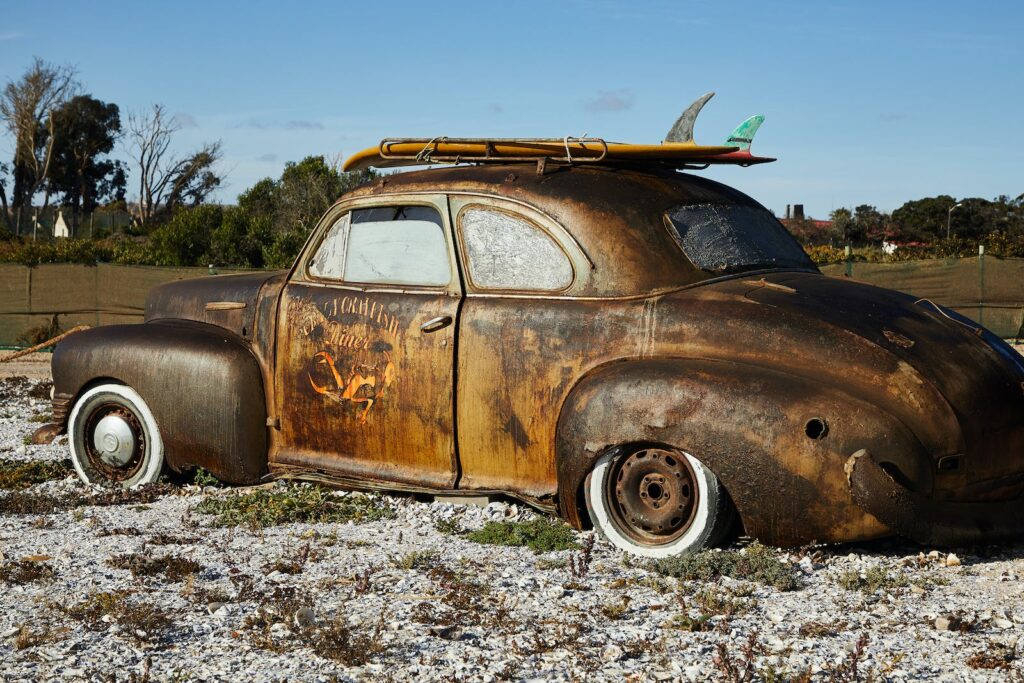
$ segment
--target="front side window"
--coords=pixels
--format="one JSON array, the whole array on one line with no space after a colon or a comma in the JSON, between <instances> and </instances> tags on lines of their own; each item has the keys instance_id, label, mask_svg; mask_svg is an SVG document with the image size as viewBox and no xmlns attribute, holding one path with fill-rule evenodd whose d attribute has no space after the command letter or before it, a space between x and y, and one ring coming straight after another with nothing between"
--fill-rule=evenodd
<instances>
[{"instance_id":1,"label":"front side window","mask_svg":"<svg viewBox=\"0 0 1024 683\"><path fill-rule=\"evenodd\" d=\"M460 227L466 252L470 277L474 285L483 289L534 291L559 291L569 286L573 278L573 270L569 258L552 237L539 227L526 219L497 210L474 207L463 211L460 216Z\"/></svg>"},{"instance_id":2,"label":"front side window","mask_svg":"<svg viewBox=\"0 0 1024 683\"><path fill-rule=\"evenodd\" d=\"M679 207L667 213L670 232L691 262L701 270L723 274L763 269L780 268L816 269L814 265L798 243L772 214L762 208L740 205L699 204Z\"/></svg>"},{"instance_id":3,"label":"front side window","mask_svg":"<svg viewBox=\"0 0 1024 683\"><path fill-rule=\"evenodd\" d=\"M353 283L428 286L445 286L451 281L449 253L441 217L434 208L425 206L395 206L356 209L338 219L331 227L309 263L309 273L315 277L342 280Z\"/></svg>"}]
</instances>

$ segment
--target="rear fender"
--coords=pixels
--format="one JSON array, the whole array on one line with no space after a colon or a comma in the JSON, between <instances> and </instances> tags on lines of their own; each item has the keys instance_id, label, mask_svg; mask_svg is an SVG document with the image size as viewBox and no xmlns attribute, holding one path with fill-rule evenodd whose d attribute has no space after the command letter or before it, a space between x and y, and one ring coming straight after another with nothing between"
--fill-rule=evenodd
<instances>
[{"instance_id":1,"label":"rear fender","mask_svg":"<svg viewBox=\"0 0 1024 683\"><path fill-rule=\"evenodd\" d=\"M815 541L847 541L888 535L892 531L855 502L850 494L843 468L848 455L864 447L880 455L890 469L916 491L930 491L933 476L921 445L901 422L871 404L829 385L756 366L700 359L653 359L616 362L594 369L578 383L563 406L559 419L556 446L560 512L578 527L586 517L578 495L586 476L601 453L624 444L659 444L689 452L716 474L734 501L747 534L776 545L793 545Z\"/></svg>"},{"instance_id":2,"label":"rear fender","mask_svg":"<svg viewBox=\"0 0 1024 683\"><path fill-rule=\"evenodd\" d=\"M65 431L70 408L80 393L104 380L128 384L140 394L152 410L164 441L166 462L175 472L201 466L228 483L244 484L257 482L267 473L267 439L265 394L259 365L244 340L229 331L206 324L181 321L164 321L135 325L103 326L69 336L56 347L52 362L54 382L54 421Z\"/></svg>"}]
</instances>

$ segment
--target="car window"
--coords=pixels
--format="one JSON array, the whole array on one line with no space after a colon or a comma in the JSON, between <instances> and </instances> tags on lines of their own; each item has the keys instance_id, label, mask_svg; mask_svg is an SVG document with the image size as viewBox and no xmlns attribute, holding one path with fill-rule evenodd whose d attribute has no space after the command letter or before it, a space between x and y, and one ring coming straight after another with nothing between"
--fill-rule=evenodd
<instances>
[{"instance_id":1,"label":"car window","mask_svg":"<svg viewBox=\"0 0 1024 683\"><path fill-rule=\"evenodd\" d=\"M701 204L682 206L668 212L669 224L673 236L691 262L702 270L724 274L770 268L788 268L815 269L814 265L797 242L769 211L754 206Z\"/></svg>"},{"instance_id":2,"label":"car window","mask_svg":"<svg viewBox=\"0 0 1024 683\"><path fill-rule=\"evenodd\" d=\"M395 206L357 209L338 219L331 227L308 265L312 276L360 283L436 286L447 285L451 279L449 253L441 217L435 209L425 206Z\"/></svg>"},{"instance_id":3,"label":"car window","mask_svg":"<svg viewBox=\"0 0 1024 683\"><path fill-rule=\"evenodd\" d=\"M460 214L460 227L466 250L470 278L477 287L488 289L503 289L537 291L553 291L563 289L572 283L573 271L569 258L554 240L544 230L526 219L496 210L473 207L465 210Z\"/></svg>"}]
</instances>

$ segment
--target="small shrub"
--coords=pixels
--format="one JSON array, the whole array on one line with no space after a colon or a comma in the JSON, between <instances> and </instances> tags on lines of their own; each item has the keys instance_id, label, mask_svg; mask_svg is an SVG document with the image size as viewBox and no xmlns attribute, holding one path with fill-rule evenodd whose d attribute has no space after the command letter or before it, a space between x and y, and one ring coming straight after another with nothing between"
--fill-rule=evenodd
<instances>
[{"instance_id":1,"label":"small shrub","mask_svg":"<svg viewBox=\"0 0 1024 683\"><path fill-rule=\"evenodd\" d=\"M22 490L34 485L50 480L63 479L70 475L73 471L69 460L31 461L0 459L0 489L11 490Z\"/></svg>"},{"instance_id":2,"label":"small shrub","mask_svg":"<svg viewBox=\"0 0 1024 683\"><path fill-rule=\"evenodd\" d=\"M284 574L294 575L302 573L308 561L317 559L316 554L312 550L311 544L307 542L291 554L287 554L270 563L266 564L263 568L265 574L269 574L275 571Z\"/></svg>"},{"instance_id":3,"label":"small shrub","mask_svg":"<svg viewBox=\"0 0 1024 683\"><path fill-rule=\"evenodd\" d=\"M457 536L465 533L465 531L461 524L461 522L458 518L454 517L449 519L441 519L434 522L434 526L437 531L446 535L453 535Z\"/></svg>"},{"instance_id":4,"label":"small shrub","mask_svg":"<svg viewBox=\"0 0 1024 683\"><path fill-rule=\"evenodd\" d=\"M789 565L779 560L771 549L755 542L741 551L703 551L692 554L657 560L650 563L650 568L661 574L687 580L700 580L705 581L716 580L724 576L740 580L747 580L770 586L782 591L794 590L800 587L800 582L794 569Z\"/></svg>"},{"instance_id":5,"label":"small shrub","mask_svg":"<svg viewBox=\"0 0 1024 683\"><path fill-rule=\"evenodd\" d=\"M987 650L977 652L971 655L966 661L968 666L975 669L996 670L1007 670L1011 668L1016 656L1013 649L1002 644L996 643L990 643Z\"/></svg>"},{"instance_id":6,"label":"small shrub","mask_svg":"<svg viewBox=\"0 0 1024 683\"><path fill-rule=\"evenodd\" d=\"M23 625L20 629L13 643L14 649L19 651L59 641L66 635L68 629L44 630L35 630Z\"/></svg>"},{"instance_id":7,"label":"small shrub","mask_svg":"<svg viewBox=\"0 0 1024 683\"><path fill-rule=\"evenodd\" d=\"M630 600L628 596L624 596L617 602L606 603L601 606L601 612L606 619L613 620L620 620L625 616L629 608Z\"/></svg>"},{"instance_id":8,"label":"small shrub","mask_svg":"<svg viewBox=\"0 0 1024 683\"><path fill-rule=\"evenodd\" d=\"M908 586L910 582L904 574L898 572L890 573L884 566L872 566L862 574L855 570L849 570L844 572L837 577L836 582L840 587L850 591L859 591L868 595L872 594L880 590L889 591Z\"/></svg>"},{"instance_id":9,"label":"small shrub","mask_svg":"<svg viewBox=\"0 0 1024 683\"><path fill-rule=\"evenodd\" d=\"M0 582L21 585L50 580L54 575L54 570L43 561L18 560L0 564Z\"/></svg>"},{"instance_id":10,"label":"small shrub","mask_svg":"<svg viewBox=\"0 0 1024 683\"><path fill-rule=\"evenodd\" d=\"M85 628L95 631L106 630L109 624L103 618L107 617L122 627L122 633L139 642L150 643L162 640L172 626L170 615L166 610L146 603L129 601L126 591L91 592L80 602L67 607L62 603L50 602L50 607L62 612L81 623Z\"/></svg>"},{"instance_id":11,"label":"small shrub","mask_svg":"<svg viewBox=\"0 0 1024 683\"><path fill-rule=\"evenodd\" d=\"M195 512L213 516L210 525L224 527L247 526L253 529L292 523L338 523L351 522L362 523L395 518L395 512L391 507L379 499L359 494L337 495L317 486L302 484L294 484L240 494L232 494L207 498L194 507Z\"/></svg>"},{"instance_id":12,"label":"small shrub","mask_svg":"<svg viewBox=\"0 0 1024 683\"><path fill-rule=\"evenodd\" d=\"M489 522L482 528L467 534L466 538L476 543L517 547L528 547L536 553L576 549L580 547L576 541L574 531L562 522L544 517L525 522Z\"/></svg>"},{"instance_id":13,"label":"small shrub","mask_svg":"<svg viewBox=\"0 0 1024 683\"><path fill-rule=\"evenodd\" d=\"M192 474L192 483L199 486L206 487L223 487L223 483L212 474L200 466L194 470Z\"/></svg>"},{"instance_id":14,"label":"small shrub","mask_svg":"<svg viewBox=\"0 0 1024 683\"><path fill-rule=\"evenodd\" d=\"M802 637L809 638L831 637L837 635L847 627L846 621L841 621L830 623L811 621L803 624L799 629L799 633Z\"/></svg>"},{"instance_id":15,"label":"small shrub","mask_svg":"<svg viewBox=\"0 0 1024 683\"><path fill-rule=\"evenodd\" d=\"M204 566L193 560L173 555L169 555L157 558L149 557L139 553L131 553L114 556L106 563L113 568L129 570L135 578L143 578L163 576L170 582L179 582L202 571Z\"/></svg>"},{"instance_id":16,"label":"small shrub","mask_svg":"<svg viewBox=\"0 0 1024 683\"><path fill-rule=\"evenodd\" d=\"M399 558L391 558L392 565L397 568L405 570L426 570L436 565L440 558L439 552L430 550L413 551Z\"/></svg>"}]
</instances>

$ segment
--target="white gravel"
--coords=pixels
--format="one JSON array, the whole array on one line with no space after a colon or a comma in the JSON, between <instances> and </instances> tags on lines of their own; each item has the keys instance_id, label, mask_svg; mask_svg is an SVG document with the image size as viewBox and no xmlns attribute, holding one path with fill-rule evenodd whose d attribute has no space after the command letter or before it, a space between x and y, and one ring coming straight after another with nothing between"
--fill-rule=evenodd
<instances>
[{"instance_id":1,"label":"white gravel","mask_svg":"<svg viewBox=\"0 0 1024 683\"><path fill-rule=\"evenodd\" d=\"M580 557L579 550L536 555L528 549L481 545L435 530L436 521L457 518L464 528L478 528L488 520L527 520L535 514L519 505L497 501L484 507L418 502L406 497L380 497L397 509L397 519L359 525L293 524L256 531L207 528L208 517L189 511L207 496L230 495L230 491L188 486L148 504L80 508L47 515L0 516L0 549L7 564L30 556L54 570L53 578L37 582L0 584L0 680L163 681L547 680L642 681L717 680L725 668L715 663L718 645L727 644L729 658L738 660L750 633L758 636L752 664L762 679L784 680L808 669L821 681L850 658L860 637L868 637L857 670L878 680L1001 681L1020 674L1022 656L1024 548L957 549L953 559L946 552L893 542L776 553L802 576L803 587L791 593L728 578L715 582L680 582L662 577L597 539L586 577L572 577L565 564ZM268 625L270 651L246 621L258 612L257 597L290 586L312 608L297 615L301 623L325 624L340 616L377 651L366 664L351 666L315 654L295 633L295 613L287 623ZM131 598L167 609L173 623L162 639L143 645L114 620L91 631L58 609L80 603L92 591L127 591ZM64 439L51 446L24 446L24 439L37 425L29 417L48 410L47 402L18 397L0 402L0 457L10 459L66 459ZM113 555L140 552L153 558L176 553L203 566L195 581L172 582L163 577L138 578L107 563ZM467 588L429 567L402 569L416 550L437 553L436 563L484 586L455 614L446 605ZM838 578L882 568L908 583L867 594L839 586ZM292 556L308 543L311 555L299 574L266 573L266 564ZM80 495L86 490L71 477L37 485L28 491ZM990 663L1006 660L1011 670L975 668L978 652L997 656ZM705 599L714 593L749 607L728 617L729 609ZM48 634L48 642L16 649L18 633ZM700 633L679 629L679 619L711 616ZM180 537L181 545L153 545L159 533Z\"/></svg>"}]
</instances>

